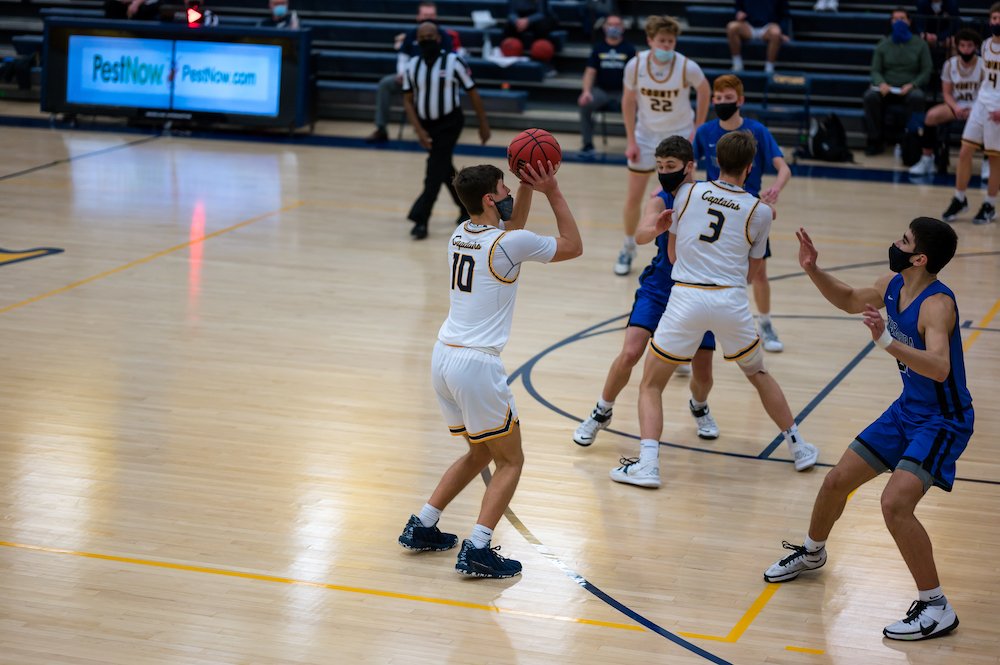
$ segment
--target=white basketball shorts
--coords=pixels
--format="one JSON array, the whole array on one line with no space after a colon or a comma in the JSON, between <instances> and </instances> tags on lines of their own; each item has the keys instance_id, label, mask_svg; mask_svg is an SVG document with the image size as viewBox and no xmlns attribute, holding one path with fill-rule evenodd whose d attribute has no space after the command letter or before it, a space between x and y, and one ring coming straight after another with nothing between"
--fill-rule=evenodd
<instances>
[{"instance_id":1,"label":"white basketball shorts","mask_svg":"<svg viewBox=\"0 0 1000 665\"><path fill-rule=\"evenodd\" d=\"M668 131L662 135L651 136L637 128L635 135L637 143L640 149L640 156L637 162L628 161L628 168L630 172L641 174L652 173L656 171L656 162L655 151L662 140L674 135L689 139L694 130L693 124L676 129Z\"/></svg>"},{"instance_id":2,"label":"white basketball shorts","mask_svg":"<svg viewBox=\"0 0 1000 665\"><path fill-rule=\"evenodd\" d=\"M442 413L451 433L457 437L467 433L471 442L482 442L508 434L518 419L513 397L507 382L507 376L500 357L471 348L450 346L438 341L435 345L432 358L432 380Z\"/></svg>"},{"instance_id":3,"label":"white basketball shorts","mask_svg":"<svg viewBox=\"0 0 1000 665\"><path fill-rule=\"evenodd\" d=\"M703 287L687 286L677 283L671 290L670 298L653 337L651 348L660 359L676 364L690 363L706 332L713 332L726 360L736 361L750 353L759 345L760 341L750 309L746 289L730 287Z\"/></svg>"},{"instance_id":4,"label":"white basketball shorts","mask_svg":"<svg viewBox=\"0 0 1000 665\"><path fill-rule=\"evenodd\" d=\"M989 117L989 110L982 104L978 102L974 104L962 135L962 143L980 149L988 156L1000 156L1000 124L993 122Z\"/></svg>"}]
</instances>

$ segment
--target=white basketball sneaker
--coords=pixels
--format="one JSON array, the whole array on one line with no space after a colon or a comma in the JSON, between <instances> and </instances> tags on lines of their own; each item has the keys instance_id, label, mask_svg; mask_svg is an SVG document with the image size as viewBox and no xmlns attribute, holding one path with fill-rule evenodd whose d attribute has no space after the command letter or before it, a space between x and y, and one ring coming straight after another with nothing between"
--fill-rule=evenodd
<instances>
[{"instance_id":1,"label":"white basketball sneaker","mask_svg":"<svg viewBox=\"0 0 1000 665\"><path fill-rule=\"evenodd\" d=\"M759 333L762 340L765 351L775 353L783 352L783 344L778 337L775 331L772 323L768 322L767 323L759 322Z\"/></svg>"},{"instance_id":2,"label":"white basketball sneaker","mask_svg":"<svg viewBox=\"0 0 1000 665\"><path fill-rule=\"evenodd\" d=\"M638 248L634 246L630 248L623 248L621 251L614 267L614 272L616 275L623 276L628 275L631 271L632 260L638 255Z\"/></svg>"},{"instance_id":3,"label":"white basketball sneaker","mask_svg":"<svg viewBox=\"0 0 1000 665\"><path fill-rule=\"evenodd\" d=\"M589 446L594 442L597 432L609 426L611 422L612 413L612 409L608 409L605 413L596 405L590 416L578 426L574 433L573 438L574 442L582 446Z\"/></svg>"},{"instance_id":4,"label":"white basketball sneaker","mask_svg":"<svg viewBox=\"0 0 1000 665\"><path fill-rule=\"evenodd\" d=\"M715 439L719 437L719 429L713 417L710 413L707 405L702 408L696 408L693 403L693 400L689 400L689 407L692 415L696 421L697 425L697 434L699 438L710 440Z\"/></svg>"},{"instance_id":5,"label":"white basketball sneaker","mask_svg":"<svg viewBox=\"0 0 1000 665\"><path fill-rule=\"evenodd\" d=\"M691 374L691 364L679 364L675 370L675 374L682 376L687 376Z\"/></svg>"},{"instance_id":6,"label":"white basketball sneaker","mask_svg":"<svg viewBox=\"0 0 1000 665\"><path fill-rule=\"evenodd\" d=\"M658 472L659 467L657 459L643 461L637 458L626 458L622 457L619 462L624 465L611 470L610 476L615 482L631 484L643 487L657 488L661 485Z\"/></svg>"},{"instance_id":7,"label":"white basketball sneaker","mask_svg":"<svg viewBox=\"0 0 1000 665\"><path fill-rule=\"evenodd\" d=\"M794 443L788 442L789 450L794 460L796 471L803 471L815 465L818 458L818 449L814 445L800 441Z\"/></svg>"},{"instance_id":8,"label":"white basketball sneaker","mask_svg":"<svg viewBox=\"0 0 1000 665\"><path fill-rule=\"evenodd\" d=\"M923 601L918 600L913 602L905 618L883 629L884 636L890 639L911 641L935 638L942 636L952 631L960 624L956 614L947 602L943 605L931 605Z\"/></svg>"},{"instance_id":9,"label":"white basketball sneaker","mask_svg":"<svg viewBox=\"0 0 1000 665\"><path fill-rule=\"evenodd\" d=\"M785 549L791 550L793 553L783 558L768 568L763 575L765 581L772 583L789 581L796 578L800 573L804 571L817 569L825 565L827 558L825 547L815 552L811 552L801 545L797 546L785 541L782 544Z\"/></svg>"}]
</instances>

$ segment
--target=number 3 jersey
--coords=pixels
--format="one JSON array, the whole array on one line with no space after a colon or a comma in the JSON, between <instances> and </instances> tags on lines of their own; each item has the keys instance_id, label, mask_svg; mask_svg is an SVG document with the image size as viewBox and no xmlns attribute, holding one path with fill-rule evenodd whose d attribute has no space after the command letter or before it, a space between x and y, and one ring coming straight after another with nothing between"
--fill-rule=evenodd
<instances>
[{"instance_id":1,"label":"number 3 jersey","mask_svg":"<svg viewBox=\"0 0 1000 665\"><path fill-rule=\"evenodd\" d=\"M672 277L675 282L695 286L746 287L749 264L749 258L763 258L773 214L771 208L741 188L721 181L709 181L682 185L675 195L674 209L679 211L669 231L676 235L676 261L673 266Z\"/></svg>"},{"instance_id":2,"label":"number 3 jersey","mask_svg":"<svg viewBox=\"0 0 1000 665\"><path fill-rule=\"evenodd\" d=\"M491 226L483 226L465 222L456 229L448 243L448 257L450 280L450 308L448 317L440 329L438 339L448 345L475 348L498 355L507 343L510 334L520 266L525 261L548 263L556 253L556 238L522 230L507 231Z\"/></svg>"}]
</instances>

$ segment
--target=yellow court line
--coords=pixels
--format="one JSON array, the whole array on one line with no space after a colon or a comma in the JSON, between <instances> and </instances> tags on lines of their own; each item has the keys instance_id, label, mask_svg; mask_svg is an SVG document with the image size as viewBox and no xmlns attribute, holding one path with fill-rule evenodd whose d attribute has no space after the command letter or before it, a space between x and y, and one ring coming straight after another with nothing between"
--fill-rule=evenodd
<instances>
[{"instance_id":1,"label":"yellow court line","mask_svg":"<svg viewBox=\"0 0 1000 665\"><path fill-rule=\"evenodd\" d=\"M721 637L687 633L679 632L681 636L722 642L735 643L742 635L781 585L780 583L770 583L726 637Z\"/></svg>"},{"instance_id":2,"label":"yellow court line","mask_svg":"<svg viewBox=\"0 0 1000 665\"><path fill-rule=\"evenodd\" d=\"M296 203L220 230L200 237L185 243L132 262L89 278L71 284L10 306L0 309L0 314L89 283L99 279L125 270L173 252L202 242L248 225L265 218L300 207L304 202Z\"/></svg>"},{"instance_id":3,"label":"yellow court line","mask_svg":"<svg viewBox=\"0 0 1000 665\"><path fill-rule=\"evenodd\" d=\"M228 570L202 567L68 550L25 544L0 541L0 546L36 551L69 555L88 558L187 571L318 588L391 598L408 600L473 609L524 617L535 618L645 632L645 629L639 626L554 615L458 601L338 585Z\"/></svg>"},{"instance_id":4,"label":"yellow court line","mask_svg":"<svg viewBox=\"0 0 1000 665\"><path fill-rule=\"evenodd\" d=\"M798 647L790 646L786 646L785 650L805 653L822 655L826 651L820 650Z\"/></svg>"},{"instance_id":5,"label":"yellow court line","mask_svg":"<svg viewBox=\"0 0 1000 665\"><path fill-rule=\"evenodd\" d=\"M1000 309L1000 300L998 300L992 308L978 325L977 328L984 328L989 324ZM966 353L979 336L982 330L975 330L972 333L963 345L963 353Z\"/></svg>"}]
</instances>

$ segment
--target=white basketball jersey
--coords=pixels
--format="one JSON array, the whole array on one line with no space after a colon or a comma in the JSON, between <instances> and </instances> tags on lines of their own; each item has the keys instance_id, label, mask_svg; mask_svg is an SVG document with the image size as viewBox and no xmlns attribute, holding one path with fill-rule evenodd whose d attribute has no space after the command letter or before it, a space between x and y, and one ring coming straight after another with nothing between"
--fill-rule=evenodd
<instances>
[{"instance_id":1,"label":"white basketball jersey","mask_svg":"<svg viewBox=\"0 0 1000 665\"><path fill-rule=\"evenodd\" d=\"M991 111L1000 109L1000 69L1000 44L995 44L991 38L982 42L980 59L984 70L984 77L977 100L981 102L987 110Z\"/></svg>"},{"instance_id":2,"label":"white basketball jersey","mask_svg":"<svg viewBox=\"0 0 1000 665\"><path fill-rule=\"evenodd\" d=\"M971 108L974 104L979 92L980 87L985 75L981 58L977 57L973 65L965 65L960 56L954 56L947 61L942 69L941 80L953 84L953 96L959 107L966 108Z\"/></svg>"},{"instance_id":3,"label":"white basketball jersey","mask_svg":"<svg viewBox=\"0 0 1000 665\"><path fill-rule=\"evenodd\" d=\"M690 100L690 87L699 85L705 76L698 64L677 52L666 64L658 63L649 49L638 53L626 66L623 82L629 89L635 90L638 104L636 134L655 143L681 130L693 128L695 115Z\"/></svg>"},{"instance_id":4,"label":"white basketball jersey","mask_svg":"<svg viewBox=\"0 0 1000 665\"><path fill-rule=\"evenodd\" d=\"M763 258L772 217L772 210L757 198L738 187L717 181L710 181L684 185L677 192L674 207L681 211L669 231L676 234L676 261L671 272L674 282L696 286L746 287L749 264L749 258Z\"/></svg>"},{"instance_id":5,"label":"white basketball jersey","mask_svg":"<svg viewBox=\"0 0 1000 665\"><path fill-rule=\"evenodd\" d=\"M556 252L556 238L547 236L541 236L525 230L506 231L490 226L482 226L467 222L458 227L449 240L448 257L450 276L450 309L448 317L441 327L438 339L447 345L476 348L490 353L499 354L509 339L520 266L523 261L550 262Z\"/></svg>"}]
</instances>

